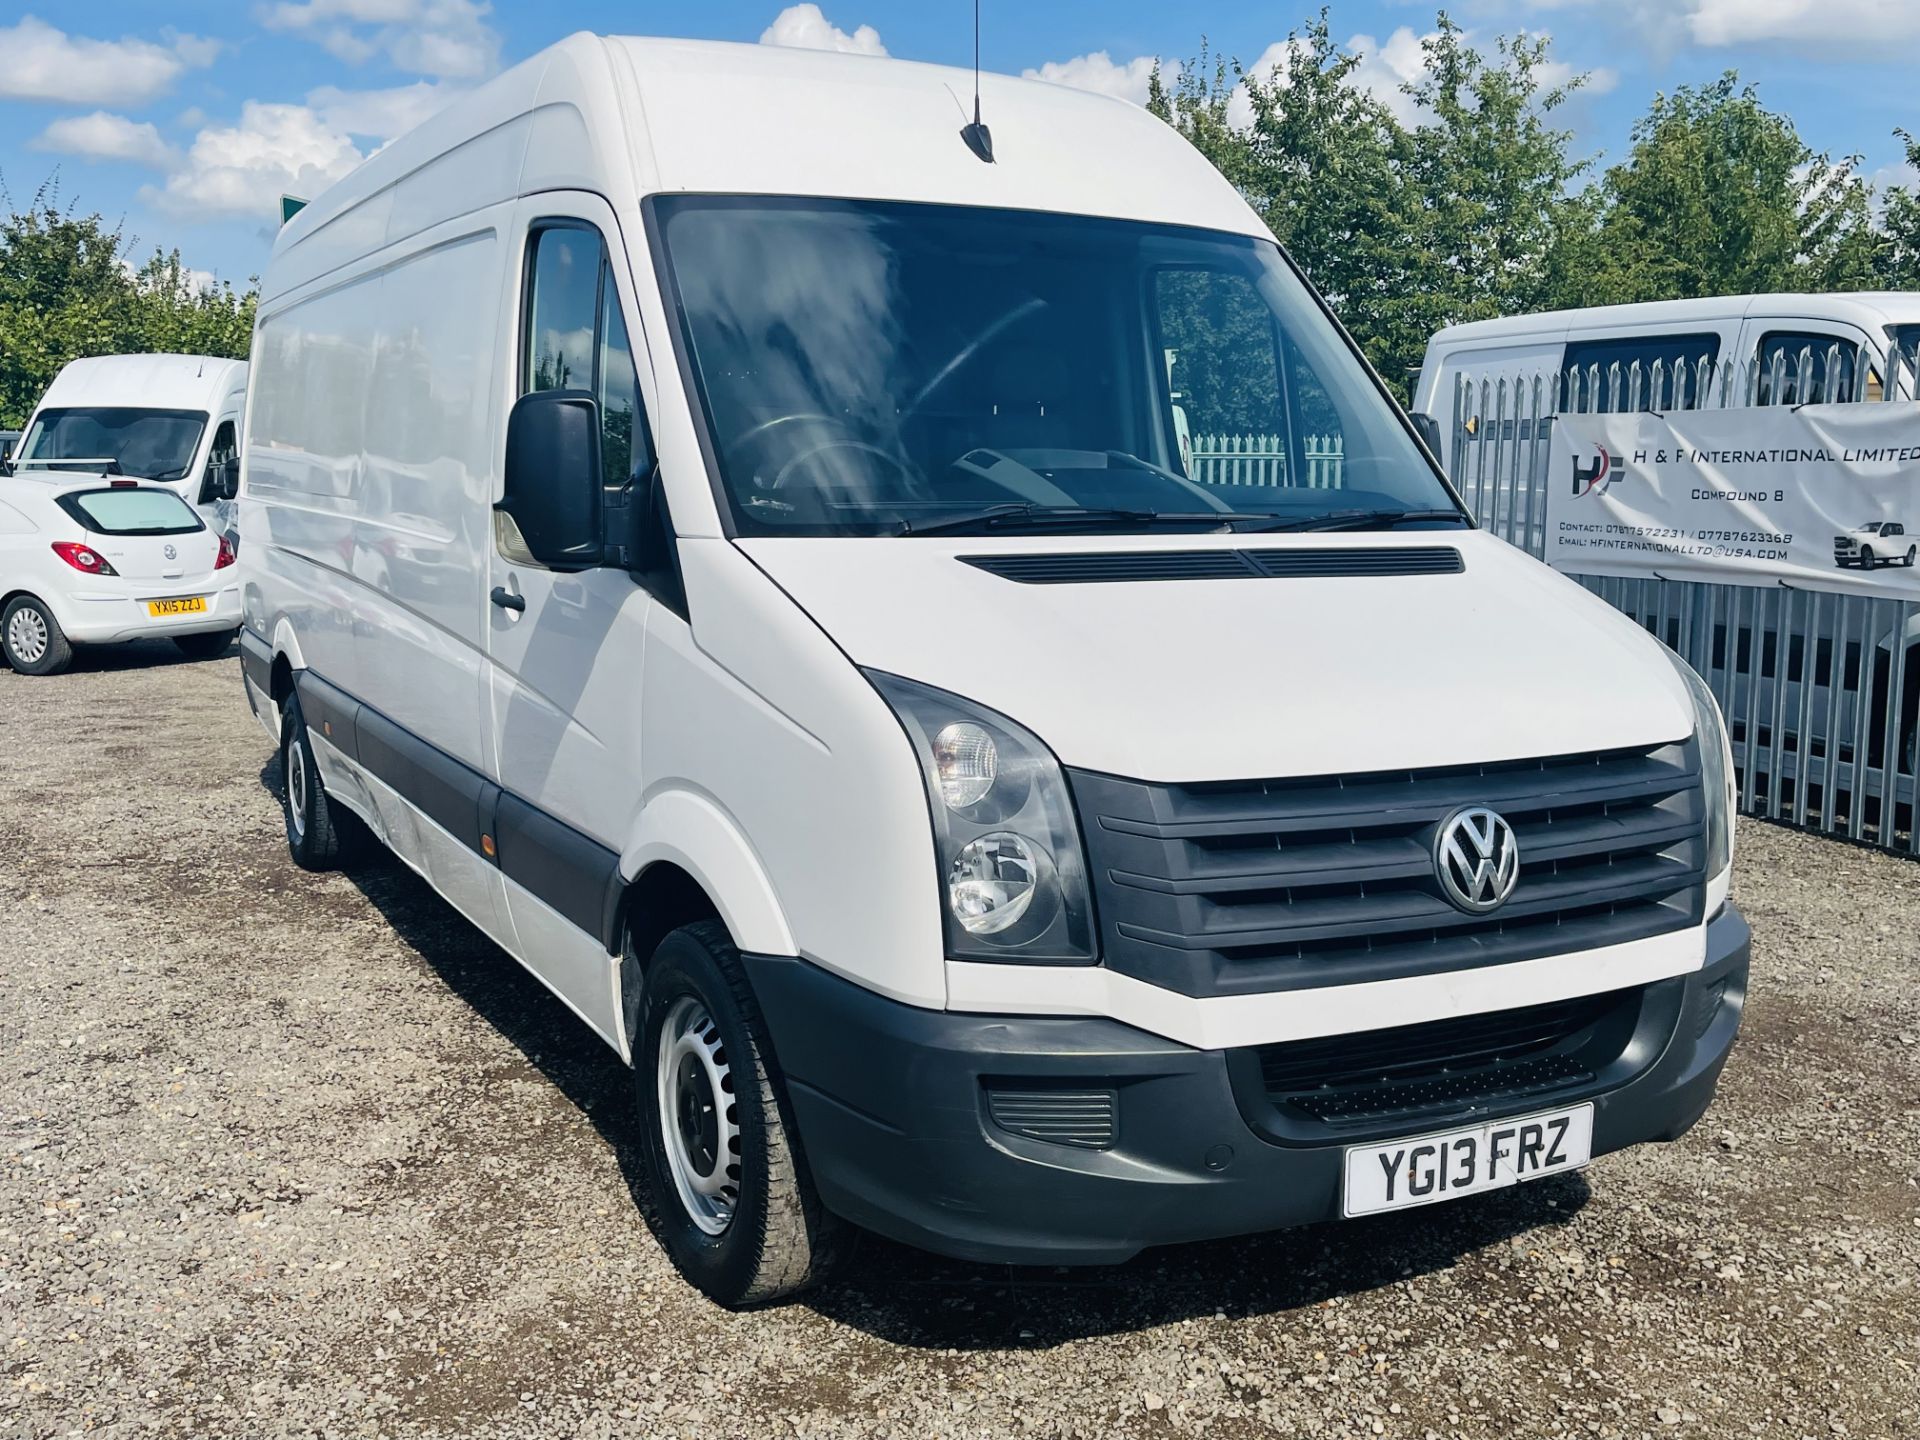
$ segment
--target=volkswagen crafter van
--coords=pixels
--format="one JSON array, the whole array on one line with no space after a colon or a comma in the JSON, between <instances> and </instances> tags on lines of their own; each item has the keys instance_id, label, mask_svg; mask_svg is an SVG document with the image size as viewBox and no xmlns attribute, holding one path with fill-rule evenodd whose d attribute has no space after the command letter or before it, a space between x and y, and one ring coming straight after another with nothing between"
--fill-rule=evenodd
<instances>
[{"instance_id":1,"label":"volkswagen crafter van","mask_svg":"<svg viewBox=\"0 0 1920 1440\"><path fill-rule=\"evenodd\" d=\"M1629 1143L1680 1136L1706 1108L1740 1018L1749 938L1728 900L1732 831L1727 744L1711 697L1663 647L1594 597L1472 526L1405 417L1239 195L1172 131L1136 107L1058 87L987 76L973 130L970 75L918 64L765 48L576 36L505 74L373 157L281 230L259 303L241 501L245 690L281 750L293 857L322 868L369 829L631 1063L644 1138L648 1219L685 1275L728 1305L781 1297L820 1276L851 1226L966 1259L1023 1263L1118 1262L1147 1246L1397 1210L1559 1173ZM1260 484L1201 453L1212 435L1268 436Z\"/></svg>"}]
</instances>

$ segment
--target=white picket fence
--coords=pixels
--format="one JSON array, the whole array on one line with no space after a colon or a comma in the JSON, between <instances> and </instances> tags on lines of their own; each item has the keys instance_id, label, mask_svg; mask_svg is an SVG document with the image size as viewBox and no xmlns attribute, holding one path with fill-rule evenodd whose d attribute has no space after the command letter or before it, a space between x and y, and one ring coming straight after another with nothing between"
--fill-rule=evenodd
<instances>
[{"instance_id":1,"label":"white picket fence","mask_svg":"<svg viewBox=\"0 0 1920 1440\"><path fill-rule=\"evenodd\" d=\"M1331 489L1342 486L1343 436L1305 436L1303 443L1304 477L1296 478L1289 476L1290 457L1283 437L1276 435L1203 435L1192 438L1188 475L1200 484L1228 486L1273 486L1302 485L1308 488Z\"/></svg>"}]
</instances>

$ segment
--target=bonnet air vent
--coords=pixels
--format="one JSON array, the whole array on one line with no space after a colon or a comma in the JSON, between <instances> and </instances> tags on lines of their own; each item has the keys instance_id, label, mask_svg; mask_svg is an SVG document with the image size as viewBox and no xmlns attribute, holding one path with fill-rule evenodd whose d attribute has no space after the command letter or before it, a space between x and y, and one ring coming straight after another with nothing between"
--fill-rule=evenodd
<instances>
[{"instance_id":1,"label":"bonnet air vent","mask_svg":"<svg viewBox=\"0 0 1920 1440\"><path fill-rule=\"evenodd\" d=\"M1451 546L1407 548L1391 547L1242 551L1246 559L1262 574L1274 578L1309 578L1351 576L1399 576L1461 573L1465 568L1459 551Z\"/></svg>"},{"instance_id":2,"label":"bonnet air vent","mask_svg":"<svg viewBox=\"0 0 1920 1440\"><path fill-rule=\"evenodd\" d=\"M1025 584L1075 584L1227 579L1438 575L1461 573L1465 567L1457 548L1439 547L1365 547L1234 550L1093 552L1054 554L1003 554L958 557L965 563L997 576Z\"/></svg>"}]
</instances>

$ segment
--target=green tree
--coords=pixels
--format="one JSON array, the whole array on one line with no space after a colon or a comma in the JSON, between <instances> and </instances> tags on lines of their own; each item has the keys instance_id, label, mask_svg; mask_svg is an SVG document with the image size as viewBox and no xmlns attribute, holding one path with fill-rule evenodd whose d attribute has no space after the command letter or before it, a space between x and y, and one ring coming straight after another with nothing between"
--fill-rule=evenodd
<instances>
[{"instance_id":1,"label":"green tree","mask_svg":"<svg viewBox=\"0 0 1920 1440\"><path fill-rule=\"evenodd\" d=\"M248 352L255 296L224 285L204 290L192 283L178 253L158 254L136 269L128 258L133 243L98 214L84 215L61 203L51 183L18 210L0 189L6 213L0 217L0 427L20 427L57 371L71 359L92 355L170 351L244 358Z\"/></svg>"},{"instance_id":2,"label":"green tree","mask_svg":"<svg viewBox=\"0 0 1920 1440\"><path fill-rule=\"evenodd\" d=\"M1838 160L1807 147L1788 118L1765 109L1754 90L1729 71L1716 82L1659 96L1634 128L1626 161L1608 170L1587 205L1587 231L1568 240L1579 261L1562 265L1563 304L1596 304L1775 291L1856 288L1873 283L1880 237L1875 234L1868 187L1856 172L1857 156Z\"/></svg>"},{"instance_id":3,"label":"green tree","mask_svg":"<svg viewBox=\"0 0 1920 1440\"><path fill-rule=\"evenodd\" d=\"M1556 260L1570 216L1570 190L1589 162L1573 157L1571 131L1555 127L1551 118L1586 77L1549 84L1550 52L1546 38L1524 35L1497 38L1490 53L1471 47L1459 27L1442 11L1435 34L1424 43L1425 77L1405 87L1422 117L1410 135L1406 173L1416 212L1405 260L1417 282L1403 285L1386 310L1387 323L1376 343L1394 362L1396 379L1417 369L1431 333L1447 324L1547 309L1555 302Z\"/></svg>"},{"instance_id":4,"label":"green tree","mask_svg":"<svg viewBox=\"0 0 1920 1440\"><path fill-rule=\"evenodd\" d=\"M1883 258L1880 282L1892 288L1920 290L1920 183L1914 185L1893 187L1885 194L1882 226L1884 235ZM1904 146L1906 165L1920 171L1920 141L1904 130L1894 132Z\"/></svg>"}]
</instances>

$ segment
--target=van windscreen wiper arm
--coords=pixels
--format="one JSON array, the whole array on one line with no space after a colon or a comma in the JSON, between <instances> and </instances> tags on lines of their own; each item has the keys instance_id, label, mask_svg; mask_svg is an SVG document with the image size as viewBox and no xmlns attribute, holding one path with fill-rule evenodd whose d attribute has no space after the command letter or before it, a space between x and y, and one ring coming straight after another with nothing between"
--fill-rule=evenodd
<instances>
[{"instance_id":1,"label":"van windscreen wiper arm","mask_svg":"<svg viewBox=\"0 0 1920 1440\"><path fill-rule=\"evenodd\" d=\"M1227 529L1242 521L1263 522L1279 518L1270 514L1251 514L1228 511L1172 512L1147 509L1066 506L1015 502L991 506L930 522L901 521L897 535L918 535L1114 524L1141 527L1161 525L1208 526Z\"/></svg>"},{"instance_id":2,"label":"van windscreen wiper arm","mask_svg":"<svg viewBox=\"0 0 1920 1440\"><path fill-rule=\"evenodd\" d=\"M1368 510L1350 509L1311 517L1255 527L1259 530L1271 532L1300 532L1387 528L1399 523L1451 521L1464 526L1470 523L1465 515L1459 511L1435 509L1382 509Z\"/></svg>"}]
</instances>

